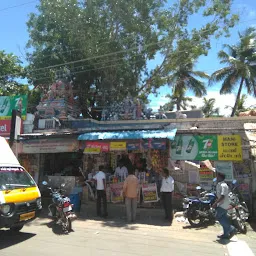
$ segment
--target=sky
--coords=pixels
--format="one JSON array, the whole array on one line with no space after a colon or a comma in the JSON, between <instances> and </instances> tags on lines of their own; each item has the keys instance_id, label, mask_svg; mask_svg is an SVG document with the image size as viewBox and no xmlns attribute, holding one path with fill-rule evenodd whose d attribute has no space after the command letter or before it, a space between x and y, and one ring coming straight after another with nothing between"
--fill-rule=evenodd
<instances>
[{"instance_id":1,"label":"sky","mask_svg":"<svg viewBox=\"0 0 256 256\"><path fill-rule=\"evenodd\" d=\"M0 50L4 50L9 53L12 53L20 57L21 61L25 61L26 44L29 38L28 35L26 23L28 20L29 13L36 11L36 4L40 1L36 0L0 0L0 30L1 34L0 41ZM210 74L222 67L217 58L217 53L221 50L224 43L229 44L233 44L237 42L238 38L237 31L242 31L249 26L256 26L256 4L255 0L234 0L233 11L240 13L240 19L239 23L235 28L231 30L231 37L227 38L222 38L212 41L212 49L209 51L208 56L204 56L199 59L196 65L195 70L205 71L206 73ZM208 88L208 92L206 98L216 98L216 107L220 107L220 114L228 116L230 113L230 109L225 108L226 105L233 105L235 100L235 94L219 95L220 83ZM166 86L160 89L157 96L151 95L149 98L151 102L149 106L155 110L159 109L160 105L164 104L169 100L165 97L167 93L171 93L171 89ZM194 100L191 104L200 107L202 104L202 99L194 97L192 93L188 91L188 95ZM153 68L161 62L161 57L157 56L155 59L149 62L149 67ZM198 16L192 20L192 26L197 26L204 21L202 17ZM256 99L248 95L247 102L247 106L256 105Z\"/></svg>"}]
</instances>

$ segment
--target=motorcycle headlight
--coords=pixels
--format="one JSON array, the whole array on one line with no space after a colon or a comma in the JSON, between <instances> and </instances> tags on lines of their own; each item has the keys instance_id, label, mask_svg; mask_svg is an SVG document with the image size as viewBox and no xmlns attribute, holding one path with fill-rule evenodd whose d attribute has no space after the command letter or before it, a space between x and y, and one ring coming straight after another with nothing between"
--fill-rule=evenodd
<instances>
[{"instance_id":1,"label":"motorcycle headlight","mask_svg":"<svg viewBox=\"0 0 256 256\"><path fill-rule=\"evenodd\" d=\"M37 207L40 208L42 207L41 200L41 198L38 198L36 202L37 203Z\"/></svg>"},{"instance_id":2,"label":"motorcycle headlight","mask_svg":"<svg viewBox=\"0 0 256 256\"><path fill-rule=\"evenodd\" d=\"M5 204L0 206L0 211L5 215L10 215L12 211L12 207L13 208L11 204Z\"/></svg>"}]
</instances>

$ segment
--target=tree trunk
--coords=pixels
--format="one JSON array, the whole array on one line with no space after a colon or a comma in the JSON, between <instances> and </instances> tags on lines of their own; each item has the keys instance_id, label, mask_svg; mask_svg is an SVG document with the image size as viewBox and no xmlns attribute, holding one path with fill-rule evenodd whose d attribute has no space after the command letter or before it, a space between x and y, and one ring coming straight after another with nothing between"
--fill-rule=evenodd
<instances>
[{"instance_id":1,"label":"tree trunk","mask_svg":"<svg viewBox=\"0 0 256 256\"><path fill-rule=\"evenodd\" d=\"M177 111L180 111L181 109L181 102L179 101L178 100L176 106L177 104Z\"/></svg>"},{"instance_id":2,"label":"tree trunk","mask_svg":"<svg viewBox=\"0 0 256 256\"><path fill-rule=\"evenodd\" d=\"M232 111L231 116L231 117L235 117L234 116L237 110L239 100L240 100L241 93L243 85L244 79L242 76L238 92L236 98L235 104Z\"/></svg>"}]
</instances>

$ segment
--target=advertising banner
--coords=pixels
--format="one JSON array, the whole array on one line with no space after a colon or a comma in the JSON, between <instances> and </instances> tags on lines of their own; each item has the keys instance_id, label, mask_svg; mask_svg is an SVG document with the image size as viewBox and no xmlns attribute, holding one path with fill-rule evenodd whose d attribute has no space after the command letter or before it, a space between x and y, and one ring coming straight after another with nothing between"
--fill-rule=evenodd
<instances>
[{"instance_id":1,"label":"advertising banner","mask_svg":"<svg viewBox=\"0 0 256 256\"><path fill-rule=\"evenodd\" d=\"M125 151L126 149L126 142L110 142L110 150L113 151Z\"/></svg>"},{"instance_id":2,"label":"advertising banner","mask_svg":"<svg viewBox=\"0 0 256 256\"><path fill-rule=\"evenodd\" d=\"M10 136L11 126L11 120L0 120L0 136ZM20 128L19 126L20 131L18 131L19 135L21 133L23 133L23 122L21 119ZM17 126L16 129L18 128Z\"/></svg>"},{"instance_id":3,"label":"advertising banner","mask_svg":"<svg viewBox=\"0 0 256 256\"><path fill-rule=\"evenodd\" d=\"M0 120L0 136L10 136L11 124L11 120Z\"/></svg>"},{"instance_id":4,"label":"advertising banner","mask_svg":"<svg viewBox=\"0 0 256 256\"><path fill-rule=\"evenodd\" d=\"M205 135L201 136L197 135L180 135L176 136L174 141L171 142L171 158L174 160L203 160L207 159L212 160L218 160L218 153L217 136L215 135Z\"/></svg>"},{"instance_id":5,"label":"advertising banner","mask_svg":"<svg viewBox=\"0 0 256 256\"><path fill-rule=\"evenodd\" d=\"M241 136L239 135L219 135L218 138L218 156L219 154L218 160L225 161L242 161L243 157L242 156L242 143Z\"/></svg>"},{"instance_id":6,"label":"advertising banner","mask_svg":"<svg viewBox=\"0 0 256 256\"><path fill-rule=\"evenodd\" d=\"M232 181L234 179L233 170L233 163L230 161L216 161L214 165L215 165L216 171L218 171L226 175L225 179L227 181Z\"/></svg>"},{"instance_id":7,"label":"advertising banner","mask_svg":"<svg viewBox=\"0 0 256 256\"><path fill-rule=\"evenodd\" d=\"M141 145L140 141L136 142L127 142L127 150L131 151L132 150L140 150Z\"/></svg>"},{"instance_id":8,"label":"advertising banner","mask_svg":"<svg viewBox=\"0 0 256 256\"><path fill-rule=\"evenodd\" d=\"M142 184L142 188L143 202L146 203L158 202L159 200L157 191L157 187L156 183L151 183L153 184Z\"/></svg>"},{"instance_id":9,"label":"advertising banner","mask_svg":"<svg viewBox=\"0 0 256 256\"><path fill-rule=\"evenodd\" d=\"M12 110L14 110L15 109L20 111L22 116L23 121L24 120L26 119L27 105L27 95L20 95L18 96L0 96L0 120L10 120L12 116Z\"/></svg>"},{"instance_id":10,"label":"advertising banner","mask_svg":"<svg viewBox=\"0 0 256 256\"><path fill-rule=\"evenodd\" d=\"M85 154L100 154L101 150L100 148L85 148L84 151Z\"/></svg>"},{"instance_id":11,"label":"advertising banner","mask_svg":"<svg viewBox=\"0 0 256 256\"><path fill-rule=\"evenodd\" d=\"M123 202L124 198L123 197L123 184L125 183L112 183L114 184L110 184L111 197L111 201L112 203L116 203Z\"/></svg>"},{"instance_id":12,"label":"advertising banner","mask_svg":"<svg viewBox=\"0 0 256 256\"><path fill-rule=\"evenodd\" d=\"M73 152L78 151L79 147L79 142L75 139L65 139L57 138L55 139L43 139L27 140L23 140L19 143L22 145L22 153L26 154L41 153L56 153L69 152Z\"/></svg>"},{"instance_id":13,"label":"advertising banner","mask_svg":"<svg viewBox=\"0 0 256 256\"><path fill-rule=\"evenodd\" d=\"M212 182L213 180L213 171L209 169L206 167L201 167L199 170L200 183L207 182Z\"/></svg>"},{"instance_id":14,"label":"advertising banner","mask_svg":"<svg viewBox=\"0 0 256 256\"><path fill-rule=\"evenodd\" d=\"M232 161L242 161L243 157L242 154L242 150L241 135L201 135L177 135L171 143L171 160L191 160L189 161L197 160L206 160Z\"/></svg>"},{"instance_id":15,"label":"advertising banner","mask_svg":"<svg viewBox=\"0 0 256 256\"><path fill-rule=\"evenodd\" d=\"M250 160L245 160L242 162L233 162L233 167L236 179L237 178L248 178L252 177L251 167L250 164L251 166Z\"/></svg>"},{"instance_id":16,"label":"advertising banner","mask_svg":"<svg viewBox=\"0 0 256 256\"><path fill-rule=\"evenodd\" d=\"M86 142L85 147L84 153L85 151L85 153L94 152L92 151L100 153L101 152L109 152L109 143L101 142Z\"/></svg>"}]
</instances>

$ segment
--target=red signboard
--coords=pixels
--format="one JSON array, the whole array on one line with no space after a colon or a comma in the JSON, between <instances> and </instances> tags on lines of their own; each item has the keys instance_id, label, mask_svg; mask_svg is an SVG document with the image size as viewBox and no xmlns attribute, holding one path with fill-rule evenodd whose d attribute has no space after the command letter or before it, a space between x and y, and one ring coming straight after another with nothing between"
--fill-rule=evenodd
<instances>
[{"instance_id":1,"label":"red signboard","mask_svg":"<svg viewBox=\"0 0 256 256\"><path fill-rule=\"evenodd\" d=\"M99 142L86 142L86 146L84 147L89 148L100 148L101 150L101 152L109 152L109 143Z\"/></svg>"},{"instance_id":2,"label":"red signboard","mask_svg":"<svg viewBox=\"0 0 256 256\"><path fill-rule=\"evenodd\" d=\"M0 136L10 136L11 124L11 120L0 120ZM23 123L21 119L21 129L20 133L24 132L23 131Z\"/></svg>"},{"instance_id":3,"label":"red signboard","mask_svg":"<svg viewBox=\"0 0 256 256\"><path fill-rule=\"evenodd\" d=\"M0 120L0 136L8 136L10 135L11 125L11 120Z\"/></svg>"}]
</instances>

